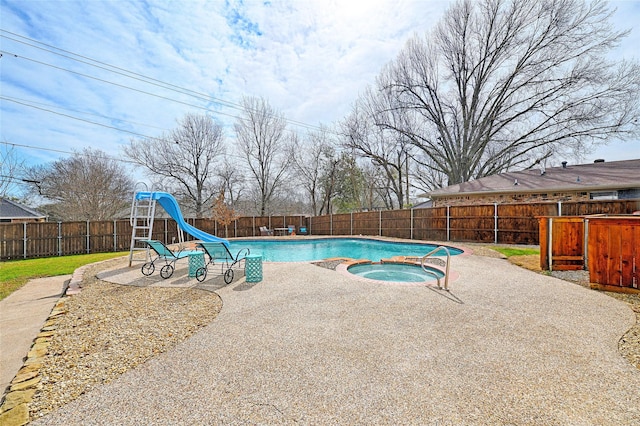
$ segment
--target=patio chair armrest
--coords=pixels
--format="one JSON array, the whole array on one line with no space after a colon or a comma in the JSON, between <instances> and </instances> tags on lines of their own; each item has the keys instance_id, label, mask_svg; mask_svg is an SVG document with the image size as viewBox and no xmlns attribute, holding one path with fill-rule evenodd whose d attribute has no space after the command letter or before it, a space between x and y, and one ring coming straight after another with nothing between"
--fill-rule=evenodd
<instances>
[{"instance_id":1,"label":"patio chair armrest","mask_svg":"<svg viewBox=\"0 0 640 426\"><path fill-rule=\"evenodd\" d=\"M250 249L248 248L243 248L239 250L236 255L235 258L236 261L243 259L248 255L250 254Z\"/></svg>"}]
</instances>

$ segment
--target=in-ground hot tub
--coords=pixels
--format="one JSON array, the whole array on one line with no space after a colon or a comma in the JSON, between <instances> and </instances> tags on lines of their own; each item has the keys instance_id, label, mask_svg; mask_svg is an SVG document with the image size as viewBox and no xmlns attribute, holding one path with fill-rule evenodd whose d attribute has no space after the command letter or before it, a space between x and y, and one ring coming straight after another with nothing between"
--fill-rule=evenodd
<instances>
[{"instance_id":1,"label":"in-ground hot tub","mask_svg":"<svg viewBox=\"0 0 640 426\"><path fill-rule=\"evenodd\" d=\"M425 265L426 272L420 265L402 263L386 262L380 263L361 263L352 265L347 267L348 272L357 276L371 280L392 282L405 283L422 283L436 280L445 276L443 271L435 267Z\"/></svg>"}]
</instances>

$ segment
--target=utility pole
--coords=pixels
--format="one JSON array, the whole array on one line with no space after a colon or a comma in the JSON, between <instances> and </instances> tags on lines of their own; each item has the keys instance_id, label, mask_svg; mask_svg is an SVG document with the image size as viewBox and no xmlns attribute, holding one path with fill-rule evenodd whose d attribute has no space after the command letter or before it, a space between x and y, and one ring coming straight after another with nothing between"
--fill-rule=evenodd
<instances>
[{"instance_id":1,"label":"utility pole","mask_svg":"<svg viewBox=\"0 0 640 426\"><path fill-rule=\"evenodd\" d=\"M406 153L406 159L405 163L406 169L405 176L406 174L406 206L408 207L410 204L410 199L409 190L410 186L409 177L409 154L407 150Z\"/></svg>"}]
</instances>

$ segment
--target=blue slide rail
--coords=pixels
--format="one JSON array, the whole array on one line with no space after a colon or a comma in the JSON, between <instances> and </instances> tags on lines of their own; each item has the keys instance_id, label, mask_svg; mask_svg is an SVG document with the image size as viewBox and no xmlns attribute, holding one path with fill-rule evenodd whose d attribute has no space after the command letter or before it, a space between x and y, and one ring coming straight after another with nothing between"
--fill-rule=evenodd
<instances>
[{"instance_id":1,"label":"blue slide rail","mask_svg":"<svg viewBox=\"0 0 640 426\"><path fill-rule=\"evenodd\" d=\"M157 201L177 224L180 229L195 238L204 242L215 242L222 243L229 248L229 244L228 240L220 238L205 232L187 223L184 219L177 201L171 194L164 192L156 192L142 191L136 193L136 199L139 200L149 199L150 198Z\"/></svg>"}]
</instances>

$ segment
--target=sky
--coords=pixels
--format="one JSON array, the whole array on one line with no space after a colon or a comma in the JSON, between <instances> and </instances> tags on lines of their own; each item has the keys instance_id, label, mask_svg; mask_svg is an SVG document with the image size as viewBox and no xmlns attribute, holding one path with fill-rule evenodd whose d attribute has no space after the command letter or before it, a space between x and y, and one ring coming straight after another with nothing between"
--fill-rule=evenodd
<instances>
[{"instance_id":1,"label":"sky","mask_svg":"<svg viewBox=\"0 0 640 426\"><path fill-rule=\"evenodd\" d=\"M414 33L423 35L437 24L450 2L422 0L368 0L362 3L351 0L227 1L55 0L0 0L0 143L9 143L32 165L52 161L88 147L98 148L117 158L122 158L122 148L133 138L156 137L173 128L186 113L207 113L224 126L229 141L233 136L232 126L243 96L261 96L288 118L293 129L301 131L345 118L358 95L397 54ZM614 26L632 31L612 56L640 60L640 28L640 1L615 1ZM613 142L584 157L586 163L598 158L614 161L640 157L640 142Z\"/></svg>"}]
</instances>

